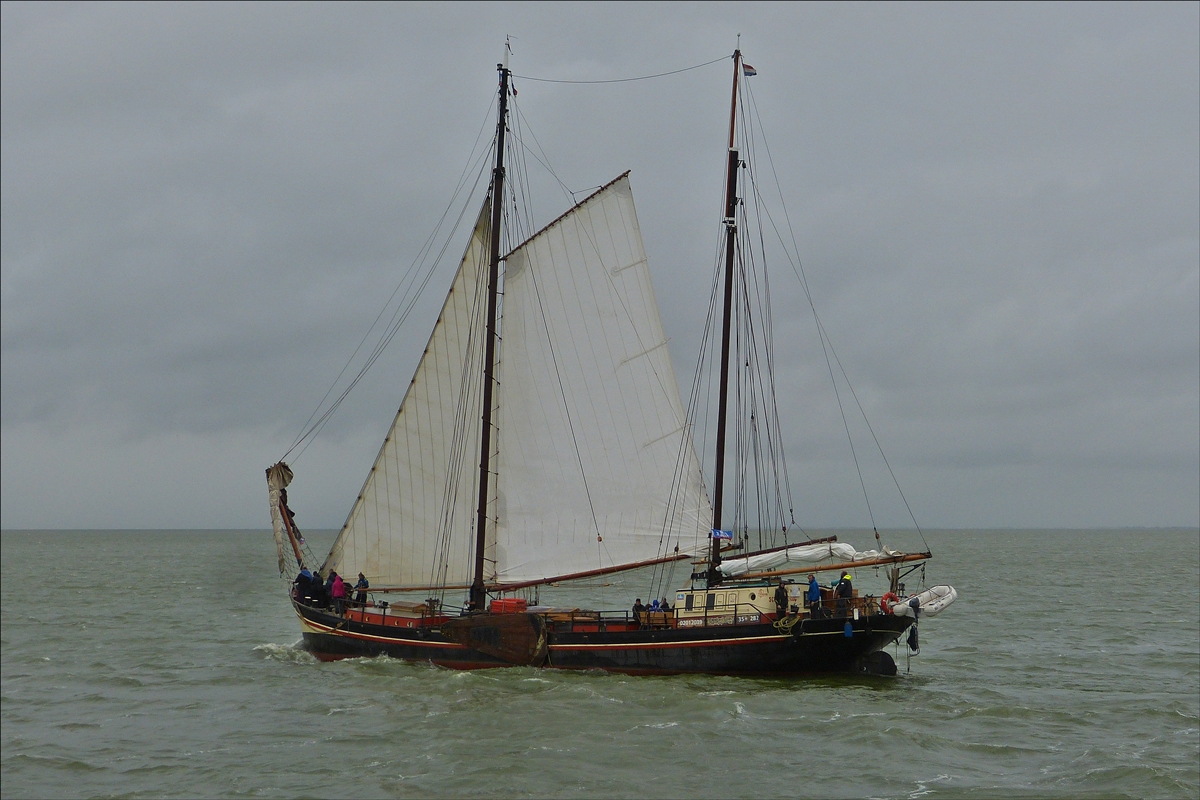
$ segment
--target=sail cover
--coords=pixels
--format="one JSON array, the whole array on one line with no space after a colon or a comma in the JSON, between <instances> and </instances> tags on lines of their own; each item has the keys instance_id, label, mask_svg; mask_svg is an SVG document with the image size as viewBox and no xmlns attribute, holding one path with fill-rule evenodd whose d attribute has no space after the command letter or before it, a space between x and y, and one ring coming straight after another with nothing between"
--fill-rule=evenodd
<instances>
[{"instance_id":1,"label":"sail cover","mask_svg":"<svg viewBox=\"0 0 1200 800\"><path fill-rule=\"evenodd\" d=\"M845 563L883 558L904 556L905 554L887 547L882 550L857 551L851 544L833 542L808 545L797 545L773 552L723 558L719 568L725 576L734 577L750 573L781 569L797 566L817 565L823 563Z\"/></svg>"},{"instance_id":2,"label":"sail cover","mask_svg":"<svg viewBox=\"0 0 1200 800\"><path fill-rule=\"evenodd\" d=\"M703 483L700 464L692 446L657 307L627 173L583 201L510 254L506 260L498 412L499 457L494 552L486 554L494 571L488 580L509 583L615 566L666 555L675 542L688 549L711 528L711 509Z\"/></svg>"},{"instance_id":3,"label":"sail cover","mask_svg":"<svg viewBox=\"0 0 1200 800\"><path fill-rule=\"evenodd\" d=\"M487 255L492 203L484 202L456 276L413 379L376 460L325 565L347 576L362 571L374 586L428 586L470 583L472 576L482 390L483 329L486 312Z\"/></svg>"}]
</instances>

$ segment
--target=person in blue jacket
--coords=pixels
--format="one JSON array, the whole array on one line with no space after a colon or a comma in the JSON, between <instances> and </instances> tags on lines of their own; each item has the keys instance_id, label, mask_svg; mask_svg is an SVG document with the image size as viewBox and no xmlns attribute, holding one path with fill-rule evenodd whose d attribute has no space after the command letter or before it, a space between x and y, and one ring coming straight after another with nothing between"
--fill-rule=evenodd
<instances>
[{"instance_id":1,"label":"person in blue jacket","mask_svg":"<svg viewBox=\"0 0 1200 800\"><path fill-rule=\"evenodd\" d=\"M365 608L367 600L367 591L369 588L369 582L361 571L358 575L358 579L355 585L356 593L354 600L355 605L361 608Z\"/></svg>"},{"instance_id":2,"label":"person in blue jacket","mask_svg":"<svg viewBox=\"0 0 1200 800\"><path fill-rule=\"evenodd\" d=\"M810 611L810 617L816 618L820 616L821 604L821 590L815 575L810 573L806 596L807 604Z\"/></svg>"}]
</instances>

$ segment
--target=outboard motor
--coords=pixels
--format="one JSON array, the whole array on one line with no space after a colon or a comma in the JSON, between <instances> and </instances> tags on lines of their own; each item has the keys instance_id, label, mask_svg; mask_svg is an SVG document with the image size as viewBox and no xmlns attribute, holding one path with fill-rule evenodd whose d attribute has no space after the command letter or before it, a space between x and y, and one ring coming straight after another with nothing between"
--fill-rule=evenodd
<instances>
[{"instance_id":1,"label":"outboard motor","mask_svg":"<svg viewBox=\"0 0 1200 800\"><path fill-rule=\"evenodd\" d=\"M915 624L910 628L907 640L907 644L912 653L919 654L919 639L917 626Z\"/></svg>"}]
</instances>

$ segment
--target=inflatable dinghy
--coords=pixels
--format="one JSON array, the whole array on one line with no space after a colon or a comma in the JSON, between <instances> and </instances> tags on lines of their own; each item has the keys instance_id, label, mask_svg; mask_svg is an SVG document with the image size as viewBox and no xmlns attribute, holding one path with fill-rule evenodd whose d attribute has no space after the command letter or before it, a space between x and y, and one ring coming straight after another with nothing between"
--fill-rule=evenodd
<instances>
[{"instance_id":1,"label":"inflatable dinghy","mask_svg":"<svg viewBox=\"0 0 1200 800\"><path fill-rule=\"evenodd\" d=\"M911 617L917 616L917 608L922 616L935 616L954 602L957 597L957 591L950 585L938 585L894 603L890 607L892 613L898 616Z\"/></svg>"}]
</instances>

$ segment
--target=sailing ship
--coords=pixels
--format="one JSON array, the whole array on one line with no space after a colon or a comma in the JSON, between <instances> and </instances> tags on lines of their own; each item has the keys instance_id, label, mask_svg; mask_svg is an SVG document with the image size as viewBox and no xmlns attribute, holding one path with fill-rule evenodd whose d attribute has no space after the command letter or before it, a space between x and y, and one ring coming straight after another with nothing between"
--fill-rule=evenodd
<instances>
[{"instance_id":1,"label":"sailing ship","mask_svg":"<svg viewBox=\"0 0 1200 800\"><path fill-rule=\"evenodd\" d=\"M760 357L746 354L747 265L739 250L739 177L747 164L737 142L739 86L754 71L735 53L722 231L724 259L718 258L712 305L712 363L719 356L714 468L710 494L697 448L697 389L685 409L676 381L651 282L629 178L622 173L504 254L506 155L512 77L506 63L499 65L498 111L489 187L443 306L389 431L332 549L319 565L308 550L286 496L293 470L282 460L266 470L273 527L282 575L305 575L292 585L291 599L307 649L321 659L382 655L461 669L515 666L606 670L635 674L697 673L775 675L833 672L896 674L895 660L883 649L906 636L914 650L917 619L953 602L952 588L905 598L904 580L931 557L930 551L859 550L832 537L788 542L787 523L780 525L784 543L752 548L750 522L771 500L751 497L744 443L769 427L767 450L782 450L773 409L773 381L757 382L757 407L738 388L738 369ZM692 570L658 605L618 611L539 603L541 591L642 569L658 595L684 561ZM820 599L790 578L803 573L844 576L842 592L819 586ZM358 574L369 587L353 597L328 598L327 581L353 582ZM878 597L850 587L853 577L872 572L886 582Z\"/></svg>"}]
</instances>

